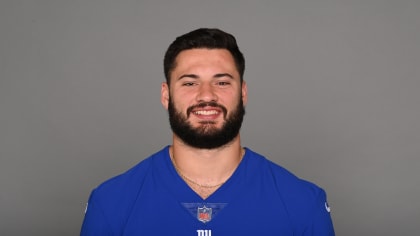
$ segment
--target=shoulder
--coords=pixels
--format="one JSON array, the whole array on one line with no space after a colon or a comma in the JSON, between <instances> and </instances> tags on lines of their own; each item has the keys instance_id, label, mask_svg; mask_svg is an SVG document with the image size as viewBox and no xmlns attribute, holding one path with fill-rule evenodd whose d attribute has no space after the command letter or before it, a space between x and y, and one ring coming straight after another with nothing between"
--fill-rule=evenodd
<instances>
[{"instance_id":1,"label":"shoulder","mask_svg":"<svg viewBox=\"0 0 420 236\"><path fill-rule=\"evenodd\" d=\"M249 151L250 155L249 156L250 166L255 169L256 168L260 169L259 173L255 173L254 176L261 175L264 183L270 183L270 186L276 190L276 194L286 209L292 222L293 222L298 229L301 225L306 225L310 228L316 221L318 225L326 224L324 228L329 230L332 229L331 219L330 217L326 194L322 188L311 182L300 178L283 167L269 160L263 156L250 150Z\"/></svg>"},{"instance_id":2,"label":"shoulder","mask_svg":"<svg viewBox=\"0 0 420 236\"><path fill-rule=\"evenodd\" d=\"M81 235L97 235L120 234L123 227L132 208L138 194L147 180L155 167L159 168L167 152L167 147L145 159L127 171L104 182L94 189L91 193L86 210L81 232Z\"/></svg>"},{"instance_id":3,"label":"shoulder","mask_svg":"<svg viewBox=\"0 0 420 236\"><path fill-rule=\"evenodd\" d=\"M320 190L318 186L313 183L306 180L300 178L285 168L274 162L268 159L264 156L253 151L249 149L247 149L249 160L249 166L255 171L261 171L257 174L260 175L264 178L270 179L275 185L278 190L283 193L287 193L298 192L307 193L307 191L312 192L316 192ZM289 191L283 191L287 189Z\"/></svg>"},{"instance_id":4,"label":"shoulder","mask_svg":"<svg viewBox=\"0 0 420 236\"><path fill-rule=\"evenodd\" d=\"M264 156L255 152L250 149L247 149L249 164L247 165L252 166L253 171L261 171L263 176L266 178L270 178L275 182L277 186L281 188L285 188L290 190L303 191L307 190L312 191L316 191L320 189L317 185L306 180L300 178L285 168L274 162L268 159Z\"/></svg>"},{"instance_id":5,"label":"shoulder","mask_svg":"<svg viewBox=\"0 0 420 236\"><path fill-rule=\"evenodd\" d=\"M165 158L167 148L165 148L143 160L125 172L107 180L95 188L92 192L89 201L89 206L93 204L101 208L106 209L111 212L119 211L124 209L112 209L113 207L117 208L123 205L129 208L134 201L138 193L143 187L144 183L150 178L150 173L164 162L160 160Z\"/></svg>"},{"instance_id":6,"label":"shoulder","mask_svg":"<svg viewBox=\"0 0 420 236\"><path fill-rule=\"evenodd\" d=\"M164 158L167 151L167 147L166 147L143 160L125 172L109 179L102 183L94 189L95 194L105 195L110 196L121 193L122 190L127 191L135 191L136 188L140 187L150 171L152 171L153 167L160 164L160 159Z\"/></svg>"}]
</instances>

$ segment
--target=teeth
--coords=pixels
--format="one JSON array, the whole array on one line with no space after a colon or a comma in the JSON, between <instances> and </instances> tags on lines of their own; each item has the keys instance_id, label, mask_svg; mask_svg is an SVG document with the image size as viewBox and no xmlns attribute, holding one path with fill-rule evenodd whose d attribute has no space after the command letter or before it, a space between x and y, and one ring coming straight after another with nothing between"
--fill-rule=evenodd
<instances>
[{"instance_id":1,"label":"teeth","mask_svg":"<svg viewBox=\"0 0 420 236\"><path fill-rule=\"evenodd\" d=\"M207 111L196 111L195 114L200 115L214 115L218 113L218 112L214 110L211 110Z\"/></svg>"}]
</instances>

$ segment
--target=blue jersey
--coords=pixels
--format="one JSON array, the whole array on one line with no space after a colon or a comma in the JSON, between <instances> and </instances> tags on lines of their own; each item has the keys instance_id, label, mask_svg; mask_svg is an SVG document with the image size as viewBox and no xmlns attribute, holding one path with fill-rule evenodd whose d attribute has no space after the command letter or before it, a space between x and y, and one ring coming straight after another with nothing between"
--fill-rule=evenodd
<instances>
[{"instance_id":1,"label":"blue jersey","mask_svg":"<svg viewBox=\"0 0 420 236\"><path fill-rule=\"evenodd\" d=\"M228 236L309 235L334 235L333 225L330 215L325 192L314 184L300 179L281 167L247 148L241 162L229 180L220 187L210 196L204 200L191 189L177 173L170 159L168 146L164 149L144 160L123 174L108 180L92 191L85 216L80 235L86 236L97 235L127 235L148 236L152 235L167 236Z\"/></svg>"}]
</instances>

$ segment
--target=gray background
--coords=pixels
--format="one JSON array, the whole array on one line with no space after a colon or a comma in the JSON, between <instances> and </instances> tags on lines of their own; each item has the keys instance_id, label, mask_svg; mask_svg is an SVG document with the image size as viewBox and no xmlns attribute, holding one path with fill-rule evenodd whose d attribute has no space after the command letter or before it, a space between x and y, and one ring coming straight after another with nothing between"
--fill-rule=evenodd
<instances>
[{"instance_id":1,"label":"gray background","mask_svg":"<svg viewBox=\"0 0 420 236\"><path fill-rule=\"evenodd\" d=\"M420 0L372 0L338 1L329 0L243 1L133 1L43 1L1 0L0 8L0 235L78 235L84 209L90 190L103 181L125 170L169 143L171 135L166 113L160 103L160 84L163 80L162 61L164 52L175 37L198 27L218 27L235 34L247 60L246 78L249 88L249 102L243 130L243 144L263 154L303 178L311 180L324 188L328 194L337 235L420 235L420 229L420 125L420 72Z\"/></svg>"}]
</instances>

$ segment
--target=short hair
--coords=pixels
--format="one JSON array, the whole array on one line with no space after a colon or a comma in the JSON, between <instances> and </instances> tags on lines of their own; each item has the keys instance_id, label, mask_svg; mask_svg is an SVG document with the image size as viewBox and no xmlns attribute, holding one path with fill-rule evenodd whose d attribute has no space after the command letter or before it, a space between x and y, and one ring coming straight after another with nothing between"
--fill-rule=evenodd
<instances>
[{"instance_id":1,"label":"short hair","mask_svg":"<svg viewBox=\"0 0 420 236\"><path fill-rule=\"evenodd\" d=\"M200 28L185 34L178 37L171 43L166 52L164 58L164 72L167 84L170 85L170 74L176 66L176 58L178 54L185 50L194 49L206 48L207 49L225 49L229 51L233 57L235 62L236 67L239 73L241 83L243 80L243 76L245 68L245 60L243 55L239 49L236 40L234 36L219 29L213 28Z\"/></svg>"}]
</instances>

